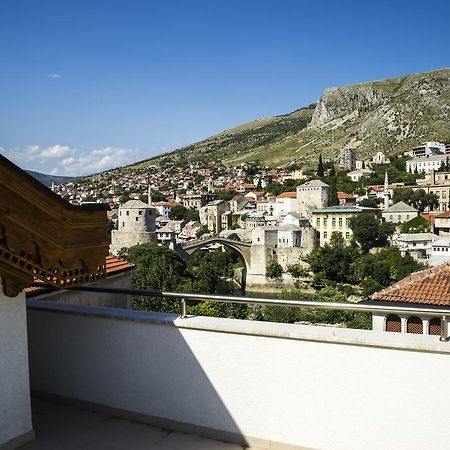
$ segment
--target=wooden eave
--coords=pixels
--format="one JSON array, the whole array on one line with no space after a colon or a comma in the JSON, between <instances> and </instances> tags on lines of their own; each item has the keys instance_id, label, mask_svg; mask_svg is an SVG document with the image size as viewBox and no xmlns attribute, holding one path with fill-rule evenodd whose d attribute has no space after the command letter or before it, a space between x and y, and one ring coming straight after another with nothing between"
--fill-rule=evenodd
<instances>
[{"instance_id":1,"label":"wooden eave","mask_svg":"<svg viewBox=\"0 0 450 450\"><path fill-rule=\"evenodd\" d=\"M93 204L76 206L67 202L0 154L0 274L5 295L14 297L33 282L35 276L56 286L63 287L85 282L90 282L106 277L105 259L108 254L109 241L107 212L110 206L106 204Z\"/></svg>"}]
</instances>

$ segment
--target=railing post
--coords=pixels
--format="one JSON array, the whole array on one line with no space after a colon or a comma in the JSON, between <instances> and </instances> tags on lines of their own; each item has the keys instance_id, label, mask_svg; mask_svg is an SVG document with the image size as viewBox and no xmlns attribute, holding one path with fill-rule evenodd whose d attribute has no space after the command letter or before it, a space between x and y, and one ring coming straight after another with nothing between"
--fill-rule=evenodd
<instances>
[{"instance_id":1,"label":"railing post","mask_svg":"<svg viewBox=\"0 0 450 450\"><path fill-rule=\"evenodd\" d=\"M444 315L442 315L441 318L441 330L440 341L445 342L449 340L448 335L448 328L447 317Z\"/></svg>"},{"instance_id":2,"label":"railing post","mask_svg":"<svg viewBox=\"0 0 450 450\"><path fill-rule=\"evenodd\" d=\"M183 297L183 299L181 299L181 307L180 318L183 319L187 318L186 309L186 301Z\"/></svg>"}]
</instances>

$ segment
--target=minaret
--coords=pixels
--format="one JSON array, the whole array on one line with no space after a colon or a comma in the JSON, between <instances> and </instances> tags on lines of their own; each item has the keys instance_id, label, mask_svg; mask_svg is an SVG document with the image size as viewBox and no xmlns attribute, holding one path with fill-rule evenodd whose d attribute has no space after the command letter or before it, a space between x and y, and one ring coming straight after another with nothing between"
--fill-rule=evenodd
<instances>
[{"instance_id":1,"label":"minaret","mask_svg":"<svg viewBox=\"0 0 450 450\"><path fill-rule=\"evenodd\" d=\"M150 179L150 178L148 175L148 205L151 206L152 206L151 188Z\"/></svg>"},{"instance_id":2,"label":"minaret","mask_svg":"<svg viewBox=\"0 0 450 450\"><path fill-rule=\"evenodd\" d=\"M389 206L389 201L388 182L388 175L386 170L385 174L384 191L384 209L387 209Z\"/></svg>"}]
</instances>

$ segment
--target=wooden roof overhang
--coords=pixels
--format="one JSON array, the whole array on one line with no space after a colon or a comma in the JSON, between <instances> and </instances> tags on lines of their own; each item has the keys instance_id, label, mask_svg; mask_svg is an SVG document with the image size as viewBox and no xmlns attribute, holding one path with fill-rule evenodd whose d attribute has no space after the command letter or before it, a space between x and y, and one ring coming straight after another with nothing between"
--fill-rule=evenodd
<instances>
[{"instance_id":1,"label":"wooden roof overhang","mask_svg":"<svg viewBox=\"0 0 450 450\"><path fill-rule=\"evenodd\" d=\"M64 287L85 282L90 282L106 277L105 259L108 254L109 243L107 211L110 209L108 204L90 204L78 206L70 204L0 154L0 275L5 295L13 297L32 284L35 276L59 287Z\"/></svg>"}]
</instances>

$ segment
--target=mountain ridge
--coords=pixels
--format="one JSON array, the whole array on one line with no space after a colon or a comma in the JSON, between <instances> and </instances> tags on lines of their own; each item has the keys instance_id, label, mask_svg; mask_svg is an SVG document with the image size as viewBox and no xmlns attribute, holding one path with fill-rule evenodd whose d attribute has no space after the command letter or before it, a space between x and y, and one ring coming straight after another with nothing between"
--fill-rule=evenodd
<instances>
[{"instance_id":1,"label":"mountain ridge","mask_svg":"<svg viewBox=\"0 0 450 450\"><path fill-rule=\"evenodd\" d=\"M358 148L362 157L370 156L379 151L392 155L406 150L424 141L436 140L450 143L450 68L444 68L425 72L325 89L317 102L289 113L268 118L258 119L229 129L187 146L139 162L126 167L137 168L168 163L181 164L199 161L220 161L227 165L237 164L257 160L272 166L285 166L291 163L307 165L317 160L317 153L323 153L325 158L336 159L339 150L349 145Z\"/></svg>"}]
</instances>

